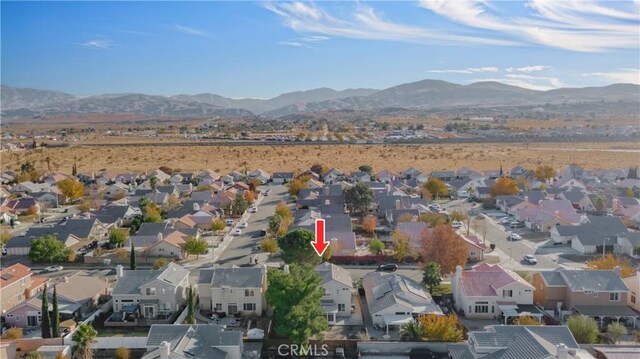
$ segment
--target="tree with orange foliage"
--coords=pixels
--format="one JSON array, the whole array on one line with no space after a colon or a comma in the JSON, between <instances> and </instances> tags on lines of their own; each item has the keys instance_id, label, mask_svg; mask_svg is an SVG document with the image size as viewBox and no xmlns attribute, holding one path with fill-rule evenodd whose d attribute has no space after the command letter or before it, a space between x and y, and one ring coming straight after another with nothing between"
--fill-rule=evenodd
<instances>
[{"instance_id":1,"label":"tree with orange foliage","mask_svg":"<svg viewBox=\"0 0 640 359\"><path fill-rule=\"evenodd\" d=\"M457 316L453 314L447 315L441 315L429 314L420 316L418 319L424 329L423 338L425 341L444 342L461 342L464 338L461 322L460 324Z\"/></svg>"},{"instance_id":2,"label":"tree with orange foliage","mask_svg":"<svg viewBox=\"0 0 640 359\"><path fill-rule=\"evenodd\" d=\"M515 194L519 192L518 183L514 180L510 178L506 177L498 178L494 183L491 188L491 196L495 198L496 196L501 195L511 195Z\"/></svg>"},{"instance_id":3,"label":"tree with orange foliage","mask_svg":"<svg viewBox=\"0 0 640 359\"><path fill-rule=\"evenodd\" d=\"M586 262L587 268L595 270L602 270L613 269L618 266L621 268L620 275L622 277L626 277L632 275L636 272L636 268L632 267L627 259L616 257L611 253L610 253L605 256L596 258Z\"/></svg>"},{"instance_id":4,"label":"tree with orange foliage","mask_svg":"<svg viewBox=\"0 0 640 359\"><path fill-rule=\"evenodd\" d=\"M362 224L362 230L368 234L373 235L377 225L377 220L375 216L373 215L368 215L363 219Z\"/></svg>"},{"instance_id":5,"label":"tree with orange foliage","mask_svg":"<svg viewBox=\"0 0 640 359\"><path fill-rule=\"evenodd\" d=\"M441 224L431 229L424 230L422 237L423 243L423 260L425 263L434 262L440 265L442 274L453 273L457 265L464 266L468 258L467 246L465 241L455 231L451 226L445 224Z\"/></svg>"},{"instance_id":6,"label":"tree with orange foliage","mask_svg":"<svg viewBox=\"0 0 640 359\"><path fill-rule=\"evenodd\" d=\"M247 201L249 205L253 204L253 203L255 200L255 193L252 191L244 191L244 197L246 201Z\"/></svg>"},{"instance_id":7,"label":"tree with orange foliage","mask_svg":"<svg viewBox=\"0 0 640 359\"><path fill-rule=\"evenodd\" d=\"M520 316L513 320L513 325L528 326L541 326L545 324L537 320L531 316Z\"/></svg>"}]
</instances>

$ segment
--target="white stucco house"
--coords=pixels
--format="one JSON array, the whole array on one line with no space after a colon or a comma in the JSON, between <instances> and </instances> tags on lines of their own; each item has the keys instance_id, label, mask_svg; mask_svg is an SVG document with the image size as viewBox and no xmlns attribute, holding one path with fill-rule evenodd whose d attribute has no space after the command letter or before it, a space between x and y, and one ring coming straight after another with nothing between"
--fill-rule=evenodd
<instances>
[{"instance_id":1,"label":"white stucco house","mask_svg":"<svg viewBox=\"0 0 640 359\"><path fill-rule=\"evenodd\" d=\"M229 315L241 312L246 314L255 312L260 316L266 308L266 304L265 295L267 286L266 267L245 267L239 268L235 268L224 268L204 269L200 271L197 287L200 299L199 306L200 310L212 312L224 312Z\"/></svg>"},{"instance_id":2,"label":"white stucco house","mask_svg":"<svg viewBox=\"0 0 640 359\"><path fill-rule=\"evenodd\" d=\"M322 279L323 297L321 303L326 317L329 324L335 324L338 317L351 317L351 311L352 295L353 289L352 278L349 272L345 269L336 265L324 261L323 263L315 267L315 271L319 273Z\"/></svg>"}]
</instances>

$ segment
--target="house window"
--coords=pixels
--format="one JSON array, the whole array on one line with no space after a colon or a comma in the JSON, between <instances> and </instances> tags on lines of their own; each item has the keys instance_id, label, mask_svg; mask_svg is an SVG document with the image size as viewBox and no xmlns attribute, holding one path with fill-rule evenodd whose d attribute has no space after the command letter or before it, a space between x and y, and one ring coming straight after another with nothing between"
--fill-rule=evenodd
<instances>
[{"instance_id":1,"label":"house window","mask_svg":"<svg viewBox=\"0 0 640 359\"><path fill-rule=\"evenodd\" d=\"M338 311L345 311L345 304L338 304Z\"/></svg>"},{"instance_id":2,"label":"house window","mask_svg":"<svg viewBox=\"0 0 640 359\"><path fill-rule=\"evenodd\" d=\"M619 298L619 293L617 292L613 292L609 294L609 300L612 301L617 301L621 300Z\"/></svg>"},{"instance_id":3,"label":"house window","mask_svg":"<svg viewBox=\"0 0 640 359\"><path fill-rule=\"evenodd\" d=\"M329 293L326 288L322 288L323 292L323 296L328 296L329 294Z\"/></svg>"},{"instance_id":4,"label":"house window","mask_svg":"<svg viewBox=\"0 0 640 359\"><path fill-rule=\"evenodd\" d=\"M503 297L508 298L506 297L510 298L513 297L513 291L511 290L503 290Z\"/></svg>"},{"instance_id":5,"label":"house window","mask_svg":"<svg viewBox=\"0 0 640 359\"><path fill-rule=\"evenodd\" d=\"M488 302L476 302L475 305L475 313L488 313L489 311L489 309Z\"/></svg>"},{"instance_id":6,"label":"house window","mask_svg":"<svg viewBox=\"0 0 640 359\"><path fill-rule=\"evenodd\" d=\"M594 292L593 295L594 298L597 298L598 296L598 292Z\"/></svg>"},{"instance_id":7,"label":"house window","mask_svg":"<svg viewBox=\"0 0 640 359\"><path fill-rule=\"evenodd\" d=\"M151 295L155 295L156 293L156 289L154 288L146 288L146 295L151 296Z\"/></svg>"},{"instance_id":8,"label":"house window","mask_svg":"<svg viewBox=\"0 0 640 359\"><path fill-rule=\"evenodd\" d=\"M243 306L243 310L246 311L255 311L256 309L256 304L254 303L244 303Z\"/></svg>"},{"instance_id":9,"label":"house window","mask_svg":"<svg viewBox=\"0 0 640 359\"><path fill-rule=\"evenodd\" d=\"M216 303L214 309L216 311L221 311L222 309L222 303Z\"/></svg>"},{"instance_id":10,"label":"house window","mask_svg":"<svg viewBox=\"0 0 640 359\"><path fill-rule=\"evenodd\" d=\"M633 304L637 303L636 302L636 294L635 292L631 292L630 302Z\"/></svg>"},{"instance_id":11,"label":"house window","mask_svg":"<svg viewBox=\"0 0 640 359\"><path fill-rule=\"evenodd\" d=\"M245 289L245 297L251 297L255 296L255 290L253 289Z\"/></svg>"}]
</instances>

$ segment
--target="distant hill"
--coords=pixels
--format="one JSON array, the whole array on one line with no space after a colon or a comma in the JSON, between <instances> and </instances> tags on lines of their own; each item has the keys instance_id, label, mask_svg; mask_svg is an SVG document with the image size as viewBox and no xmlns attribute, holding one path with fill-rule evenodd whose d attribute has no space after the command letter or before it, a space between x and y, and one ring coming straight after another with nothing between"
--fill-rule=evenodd
<instances>
[{"instance_id":1,"label":"distant hill","mask_svg":"<svg viewBox=\"0 0 640 359\"><path fill-rule=\"evenodd\" d=\"M234 99L207 93L192 95L178 95L170 97L135 94L111 94L80 98L61 92L13 88L2 85L2 115L6 117L26 117L80 113L123 113L157 115L210 116L214 115L244 117L258 114L269 117L282 117L301 113L351 110L382 111L389 109L396 111L404 109L419 110L474 109L501 107L615 103L622 102L632 104L640 103L640 86L631 84L615 84L603 87L563 88L546 91L531 90L496 82L479 82L467 85L462 85L439 80L429 79L391 87L383 90L365 89L349 89L341 91L325 88L286 93L270 99ZM627 105L619 107L627 111L636 107ZM610 113L611 106L599 106Z\"/></svg>"}]
</instances>

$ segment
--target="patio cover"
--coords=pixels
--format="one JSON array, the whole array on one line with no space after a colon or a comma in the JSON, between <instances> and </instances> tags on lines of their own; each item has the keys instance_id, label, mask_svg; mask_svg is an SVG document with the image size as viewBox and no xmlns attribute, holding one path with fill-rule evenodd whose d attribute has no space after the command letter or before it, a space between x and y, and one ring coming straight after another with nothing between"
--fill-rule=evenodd
<instances>
[{"instance_id":1,"label":"patio cover","mask_svg":"<svg viewBox=\"0 0 640 359\"><path fill-rule=\"evenodd\" d=\"M383 318L385 325L399 326L407 323L413 321L413 317L410 315L383 315Z\"/></svg>"},{"instance_id":2,"label":"patio cover","mask_svg":"<svg viewBox=\"0 0 640 359\"><path fill-rule=\"evenodd\" d=\"M583 315L589 316L610 317L637 317L640 315L630 308L626 306L621 305L609 306L587 305L574 305L573 308L578 312Z\"/></svg>"}]
</instances>

